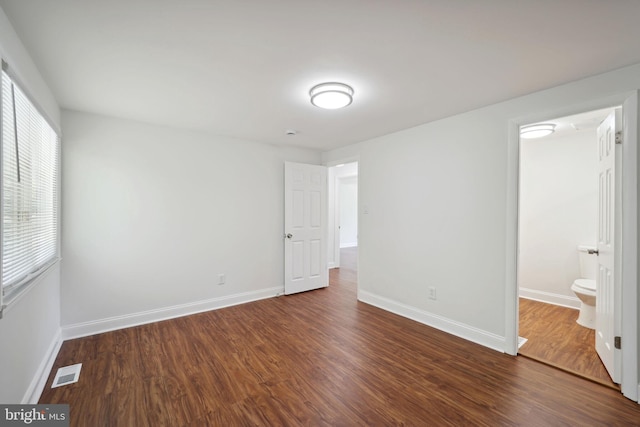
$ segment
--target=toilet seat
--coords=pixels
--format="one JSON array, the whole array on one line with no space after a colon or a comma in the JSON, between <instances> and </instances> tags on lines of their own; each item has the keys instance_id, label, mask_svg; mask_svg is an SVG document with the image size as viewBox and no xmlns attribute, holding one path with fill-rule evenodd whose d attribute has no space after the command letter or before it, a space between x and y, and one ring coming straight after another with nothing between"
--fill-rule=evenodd
<instances>
[{"instance_id":1,"label":"toilet seat","mask_svg":"<svg viewBox=\"0 0 640 427\"><path fill-rule=\"evenodd\" d=\"M578 279L574 281L574 285L579 288L581 288L585 290L595 292L596 290L596 281L591 279Z\"/></svg>"}]
</instances>

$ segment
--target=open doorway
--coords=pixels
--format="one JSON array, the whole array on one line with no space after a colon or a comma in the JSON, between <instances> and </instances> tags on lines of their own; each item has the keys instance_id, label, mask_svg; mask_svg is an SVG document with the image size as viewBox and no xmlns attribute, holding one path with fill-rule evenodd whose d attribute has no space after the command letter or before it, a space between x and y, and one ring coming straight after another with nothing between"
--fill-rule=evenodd
<instances>
[{"instance_id":1,"label":"open doorway","mask_svg":"<svg viewBox=\"0 0 640 427\"><path fill-rule=\"evenodd\" d=\"M338 283L348 286L357 287L358 224L358 162L350 162L330 167L328 171L328 198L329 218L328 261L330 272L330 283Z\"/></svg>"},{"instance_id":2,"label":"open doorway","mask_svg":"<svg viewBox=\"0 0 640 427\"><path fill-rule=\"evenodd\" d=\"M614 193L603 198L602 164L603 124L609 118L621 117L619 108L608 108L545 121L548 135L528 138L524 131L533 127L521 126L519 174L518 249L519 328L520 344L518 353L619 390L601 361L603 354L596 351L596 295L600 296L605 285L602 276L598 277L599 265L598 249L602 247L602 225L610 219L613 236L615 229L616 215L604 219L610 208L602 206L601 202L611 196L611 209L620 204ZM611 145L615 164L615 123ZM612 304L607 314L616 319L614 311L616 304ZM607 308L599 301L599 313ZM615 175L611 179L615 185ZM612 246L612 256L616 249Z\"/></svg>"},{"instance_id":3,"label":"open doorway","mask_svg":"<svg viewBox=\"0 0 640 427\"><path fill-rule=\"evenodd\" d=\"M620 181L621 197L624 202L615 221L617 228L615 236L620 238L620 249L616 267L621 272L617 276L620 281L620 291L612 300L621 307L616 312L615 332L614 355L620 369L620 390L625 397L637 402L640 395L638 361L638 222L638 194L637 190L638 170L638 141L640 92L635 90L599 99L585 100L579 110L577 105L568 106L558 102L546 107L552 114L542 113L531 114L525 117L515 118L509 123L507 210L507 244L506 259L507 263L505 289L506 294L505 353L512 355L519 354L518 345L521 341L519 331L519 318L518 249L519 198L518 192L519 174L520 127L554 117L562 117L582 112L622 105L622 129L620 135L620 144L615 143L616 151L620 151L620 156L616 156L620 161L617 177Z\"/></svg>"}]
</instances>

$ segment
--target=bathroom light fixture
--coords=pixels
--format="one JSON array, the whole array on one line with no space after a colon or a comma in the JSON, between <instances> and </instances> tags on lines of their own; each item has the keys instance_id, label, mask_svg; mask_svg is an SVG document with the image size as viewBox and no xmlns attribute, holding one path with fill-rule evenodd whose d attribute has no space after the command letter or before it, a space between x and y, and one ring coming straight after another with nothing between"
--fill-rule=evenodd
<instances>
[{"instance_id":1,"label":"bathroom light fixture","mask_svg":"<svg viewBox=\"0 0 640 427\"><path fill-rule=\"evenodd\" d=\"M555 131L555 124L547 123L537 124L529 125L521 127L520 132L521 138L530 139L539 138L547 136L551 134Z\"/></svg>"},{"instance_id":2,"label":"bathroom light fixture","mask_svg":"<svg viewBox=\"0 0 640 427\"><path fill-rule=\"evenodd\" d=\"M345 107L351 104L354 92L352 88L346 84L334 82L327 83L322 83L312 87L309 93L312 105L325 109L337 109Z\"/></svg>"}]
</instances>

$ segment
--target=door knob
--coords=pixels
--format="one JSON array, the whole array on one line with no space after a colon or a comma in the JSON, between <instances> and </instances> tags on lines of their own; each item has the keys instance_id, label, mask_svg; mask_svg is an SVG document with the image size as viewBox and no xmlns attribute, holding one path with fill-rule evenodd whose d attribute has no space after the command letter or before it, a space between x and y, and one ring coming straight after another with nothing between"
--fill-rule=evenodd
<instances>
[{"instance_id":1,"label":"door knob","mask_svg":"<svg viewBox=\"0 0 640 427\"><path fill-rule=\"evenodd\" d=\"M599 255L599 251L598 249L592 250L594 249L589 249L588 252L588 254L592 254Z\"/></svg>"},{"instance_id":2,"label":"door knob","mask_svg":"<svg viewBox=\"0 0 640 427\"><path fill-rule=\"evenodd\" d=\"M284 236L288 239L290 239L294 236L290 233L289 233Z\"/></svg>"}]
</instances>

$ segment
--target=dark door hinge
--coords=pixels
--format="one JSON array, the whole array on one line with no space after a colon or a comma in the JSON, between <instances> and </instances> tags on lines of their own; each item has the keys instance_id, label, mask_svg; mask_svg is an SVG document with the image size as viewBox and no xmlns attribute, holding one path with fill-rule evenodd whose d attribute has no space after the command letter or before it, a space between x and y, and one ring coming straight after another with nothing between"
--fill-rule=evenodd
<instances>
[{"instance_id":1,"label":"dark door hinge","mask_svg":"<svg viewBox=\"0 0 640 427\"><path fill-rule=\"evenodd\" d=\"M620 336L616 336L615 338L614 336L614 347L617 349L621 349L621 338Z\"/></svg>"}]
</instances>

